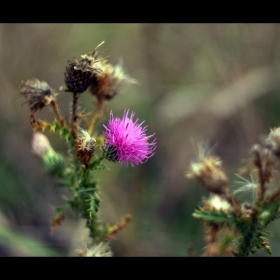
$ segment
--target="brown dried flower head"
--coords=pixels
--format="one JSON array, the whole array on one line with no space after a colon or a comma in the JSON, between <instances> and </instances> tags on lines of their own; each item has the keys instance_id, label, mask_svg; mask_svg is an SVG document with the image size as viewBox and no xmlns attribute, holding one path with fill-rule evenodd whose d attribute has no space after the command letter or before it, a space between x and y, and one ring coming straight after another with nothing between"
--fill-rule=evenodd
<instances>
[{"instance_id":1,"label":"brown dried flower head","mask_svg":"<svg viewBox=\"0 0 280 280\"><path fill-rule=\"evenodd\" d=\"M40 81L36 78L32 78L34 79L31 79L21 83L20 88L20 92L24 95L25 99L26 100L22 103L28 105L31 111L34 111L40 110L44 107L48 105L53 101L54 101L57 95L51 87L44 81Z\"/></svg>"},{"instance_id":2,"label":"brown dried flower head","mask_svg":"<svg viewBox=\"0 0 280 280\"><path fill-rule=\"evenodd\" d=\"M218 157L214 156L210 156L206 158L199 158L199 162L191 163L191 170L185 175L189 178L195 178L201 183L204 188L213 193L220 195L226 194L228 187L228 182L227 177L222 167L222 162Z\"/></svg>"},{"instance_id":3,"label":"brown dried flower head","mask_svg":"<svg viewBox=\"0 0 280 280\"><path fill-rule=\"evenodd\" d=\"M87 90L91 82L92 74L95 70L95 68L91 66L94 64L94 57L86 55L82 55L80 61L74 58L72 60L68 60L68 62L66 66L65 79L65 83L67 87L67 90L76 93L81 93Z\"/></svg>"},{"instance_id":4,"label":"brown dried flower head","mask_svg":"<svg viewBox=\"0 0 280 280\"><path fill-rule=\"evenodd\" d=\"M136 80L131 78L125 74L122 68L121 64L119 64L115 67L111 65L106 63L106 60L101 60L96 63L95 66L99 71L95 72L91 81L90 90L92 94L97 96L97 98L100 102L104 100L110 100L122 89L125 84L130 83L136 83Z\"/></svg>"},{"instance_id":5,"label":"brown dried flower head","mask_svg":"<svg viewBox=\"0 0 280 280\"><path fill-rule=\"evenodd\" d=\"M94 153L94 151L96 140L89 135L88 132L80 128L78 138L76 139L75 146L75 153L77 158L79 162L86 164L89 164L92 157Z\"/></svg>"}]
</instances>

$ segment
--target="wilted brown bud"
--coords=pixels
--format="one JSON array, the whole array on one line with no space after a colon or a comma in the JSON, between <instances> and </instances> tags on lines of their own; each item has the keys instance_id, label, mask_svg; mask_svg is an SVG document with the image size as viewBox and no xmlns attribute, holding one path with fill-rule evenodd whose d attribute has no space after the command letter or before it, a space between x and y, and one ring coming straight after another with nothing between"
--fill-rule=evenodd
<instances>
[{"instance_id":1,"label":"wilted brown bud","mask_svg":"<svg viewBox=\"0 0 280 280\"><path fill-rule=\"evenodd\" d=\"M90 90L93 95L96 95L99 101L112 99L126 83L136 83L136 80L129 77L123 72L121 65L117 65L116 67L111 66L110 64L106 64L106 60L101 60L94 65L99 71L95 72L91 81Z\"/></svg>"},{"instance_id":2,"label":"wilted brown bud","mask_svg":"<svg viewBox=\"0 0 280 280\"><path fill-rule=\"evenodd\" d=\"M79 162L86 164L89 164L92 157L94 153L94 150L96 141L93 137L92 139L89 134L84 130L80 129L79 132L78 138L76 139L75 146L75 153L77 158Z\"/></svg>"},{"instance_id":3,"label":"wilted brown bud","mask_svg":"<svg viewBox=\"0 0 280 280\"><path fill-rule=\"evenodd\" d=\"M34 111L40 110L44 107L48 105L53 101L54 101L57 95L51 87L44 81L40 81L36 78L32 79L28 80L25 82L22 81L20 88L20 92L24 95L25 99L26 100L22 103L28 105L30 109L32 111Z\"/></svg>"},{"instance_id":4,"label":"wilted brown bud","mask_svg":"<svg viewBox=\"0 0 280 280\"><path fill-rule=\"evenodd\" d=\"M201 183L204 188L213 193L220 195L226 194L228 187L228 182L227 177L222 167L222 163L219 157L211 156L207 158L202 158L196 163L191 163L191 170L185 175L188 177L197 179Z\"/></svg>"},{"instance_id":5,"label":"wilted brown bud","mask_svg":"<svg viewBox=\"0 0 280 280\"><path fill-rule=\"evenodd\" d=\"M277 149L276 151L275 146L270 146L275 148L270 149L259 146L261 145L255 144L252 149L251 151L253 156L252 159L252 164L250 164L257 168L262 171L261 172L262 179L266 182L271 182L274 176L276 164L277 164L276 159L277 153Z\"/></svg>"},{"instance_id":6,"label":"wilted brown bud","mask_svg":"<svg viewBox=\"0 0 280 280\"><path fill-rule=\"evenodd\" d=\"M76 60L77 59L68 60L68 62L66 67L65 78L65 83L67 87L68 90L75 93L81 93L85 91L87 89L91 82L92 74L95 69L91 66L94 62L94 58L90 56L84 55L82 55L80 61Z\"/></svg>"},{"instance_id":7,"label":"wilted brown bud","mask_svg":"<svg viewBox=\"0 0 280 280\"><path fill-rule=\"evenodd\" d=\"M273 129L272 129L267 139L266 140L267 148L271 150L277 157L280 157L280 127L277 128Z\"/></svg>"}]
</instances>

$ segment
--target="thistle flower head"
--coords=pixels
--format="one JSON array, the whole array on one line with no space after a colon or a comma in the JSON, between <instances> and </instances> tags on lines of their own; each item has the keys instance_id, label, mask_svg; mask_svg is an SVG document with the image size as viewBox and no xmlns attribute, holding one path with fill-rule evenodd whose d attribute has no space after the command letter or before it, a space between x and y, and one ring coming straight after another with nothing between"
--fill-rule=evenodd
<instances>
[{"instance_id":1,"label":"thistle flower head","mask_svg":"<svg viewBox=\"0 0 280 280\"><path fill-rule=\"evenodd\" d=\"M204 158L200 158L198 162L191 163L191 167L189 172L185 175L189 178L194 178L198 180L202 185L206 189L211 192L220 195L225 194L228 188L227 177L223 169L221 160L215 156L211 156Z\"/></svg>"},{"instance_id":2,"label":"thistle flower head","mask_svg":"<svg viewBox=\"0 0 280 280\"><path fill-rule=\"evenodd\" d=\"M154 155L156 147L156 138L152 142L148 142L149 139L153 137L155 133L149 136L146 135L147 127L148 126L142 127L143 122L139 124L138 121L139 121L138 117L135 122L133 119L135 114L133 111L129 118L129 109L124 111L122 119L113 116L113 111L110 112L110 118L107 125L103 125L105 129L103 132L104 137L105 135L103 150L103 154L107 160L118 161L128 167L128 162L130 162L131 166L134 167L134 165L145 163L148 159ZM110 151L110 158L105 151Z\"/></svg>"},{"instance_id":3,"label":"thistle flower head","mask_svg":"<svg viewBox=\"0 0 280 280\"><path fill-rule=\"evenodd\" d=\"M44 107L48 105L53 101L54 101L57 95L51 87L44 81L40 81L36 78L32 78L34 79L31 79L21 83L20 88L20 92L24 95L25 99L26 100L22 103L28 105L31 111L34 111L40 110Z\"/></svg>"},{"instance_id":4,"label":"thistle flower head","mask_svg":"<svg viewBox=\"0 0 280 280\"><path fill-rule=\"evenodd\" d=\"M99 101L104 100L102 99L108 100L112 99L126 83L136 83L136 80L131 78L125 74L122 68L122 64L119 64L115 67L111 65L106 63L106 60L101 60L96 63L95 66L98 70L93 76L90 87L90 90L93 95L96 95Z\"/></svg>"}]
</instances>

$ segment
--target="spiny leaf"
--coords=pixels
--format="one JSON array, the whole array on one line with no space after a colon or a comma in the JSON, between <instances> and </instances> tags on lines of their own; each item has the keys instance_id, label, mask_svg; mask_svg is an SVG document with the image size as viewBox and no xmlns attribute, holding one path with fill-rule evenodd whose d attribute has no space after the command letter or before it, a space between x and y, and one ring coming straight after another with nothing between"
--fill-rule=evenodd
<instances>
[{"instance_id":1,"label":"spiny leaf","mask_svg":"<svg viewBox=\"0 0 280 280\"><path fill-rule=\"evenodd\" d=\"M214 221L218 223L227 222L233 223L236 219L235 215L231 214L228 214L221 211L217 212L211 211L207 211L200 209L202 210L195 210L195 214L194 212L193 215L195 218L203 219L207 221Z\"/></svg>"}]
</instances>

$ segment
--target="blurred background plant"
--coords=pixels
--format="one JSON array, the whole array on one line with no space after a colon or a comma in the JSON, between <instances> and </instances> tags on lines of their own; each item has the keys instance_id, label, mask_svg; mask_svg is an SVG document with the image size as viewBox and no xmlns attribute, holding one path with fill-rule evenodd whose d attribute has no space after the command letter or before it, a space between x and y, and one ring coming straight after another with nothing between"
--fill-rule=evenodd
<instances>
[{"instance_id":1,"label":"blurred background plant","mask_svg":"<svg viewBox=\"0 0 280 280\"><path fill-rule=\"evenodd\" d=\"M122 57L125 72L138 81L138 85L128 85L119 97L109 102L116 115L122 116L124 107L137 112L137 117L149 125L149 131L156 131L157 141L156 153L147 163L136 168L119 166L113 163L107 164L111 171L99 175L103 203L107 206L101 210L101 220L114 224L130 212L133 219L125 230L117 235L111 246L115 256L187 256L187 248L191 245L194 253L201 256L205 244L203 230L200 221L192 216L202 197L209 193L194 181L186 180L185 173L195 154L194 143L206 140L217 156L222 159L224 168L230 182L236 179L234 172L243 165L240 160L248 157L251 146L267 135L271 128L280 126L280 24L0 24L1 97L0 108L2 136L0 140L0 256L78 255L75 250L84 246L83 236L89 236L84 223L78 216L70 212L53 236L49 236L49 228L55 212L51 205L56 206L63 204L62 195L69 194L63 189L53 189L54 178L45 175L39 158L31 154L32 132L29 121L29 111L21 109L20 82L33 77L47 81L55 91L62 85L66 61L72 56L78 56L91 50L101 42L105 40L111 64L116 65ZM280 256L280 234L279 221L275 220L267 228L273 232L270 244L274 256ZM68 115L72 94L65 92L57 96L62 115ZM66 151L63 141L56 135L45 132L55 150ZM92 105L92 96L87 94L80 97L80 105L90 110ZM39 118L50 122L51 114L47 109L37 113ZM261 251L255 255L267 255Z\"/></svg>"}]
</instances>

